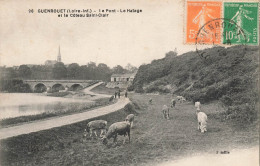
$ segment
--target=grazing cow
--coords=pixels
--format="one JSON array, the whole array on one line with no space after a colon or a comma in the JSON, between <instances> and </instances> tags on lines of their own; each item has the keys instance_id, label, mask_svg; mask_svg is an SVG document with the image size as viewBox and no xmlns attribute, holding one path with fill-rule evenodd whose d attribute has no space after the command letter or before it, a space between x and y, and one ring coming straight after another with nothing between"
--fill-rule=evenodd
<instances>
[{"instance_id":1,"label":"grazing cow","mask_svg":"<svg viewBox=\"0 0 260 166\"><path fill-rule=\"evenodd\" d=\"M163 116L165 119L169 119L169 109L167 105L164 105L162 109L163 115Z\"/></svg>"},{"instance_id":2,"label":"grazing cow","mask_svg":"<svg viewBox=\"0 0 260 166\"><path fill-rule=\"evenodd\" d=\"M200 112L201 108L201 104L199 101L195 102L196 112L196 113Z\"/></svg>"},{"instance_id":3,"label":"grazing cow","mask_svg":"<svg viewBox=\"0 0 260 166\"><path fill-rule=\"evenodd\" d=\"M207 125L207 115L203 112L198 112L197 114L198 126L198 130L201 130L202 134L203 133L208 130L206 129Z\"/></svg>"},{"instance_id":4,"label":"grazing cow","mask_svg":"<svg viewBox=\"0 0 260 166\"><path fill-rule=\"evenodd\" d=\"M134 115L135 114L129 114L125 119L126 122L127 120L130 124L131 129L133 127Z\"/></svg>"},{"instance_id":5,"label":"grazing cow","mask_svg":"<svg viewBox=\"0 0 260 166\"><path fill-rule=\"evenodd\" d=\"M100 137L102 137L102 135L106 133L107 127L107 121L103 120L96 120L92 121L87 124L87 129L86 127L85 132L90 132L90 137L92 137L92 136L93 131L95 135L97 138L97 134L96 132L97 130L101 130ZM85 135L86 137L86 134Z\"/></svg>"},{"instance_id":6,"label":"grazing cow","mask_svg":"<svg viewBox=\"0 0 260 166\"><path fill-rule=\"evenodd\" d=\"M171 102L171 108L174 108L176 104L176 100L174 99L172 99Z\"/></svg>"},{"instance_id":7,"label":"grazing cow","mask_svg":"<svg viewBox=\"0 0 260 166\"><path fill-rule=\"evenodd\" d=\"M114 143L118 142L117 141L117 135L124 135L125 138L126 138L125 136L128 135L129 139L129 144L130 142L130 123L125 121L123 122L118 122L114 123L109 127L108 131L104 137L102 138L103 142L103 144L107 144L108 143L108 139L113 138L114 138ZM124 142L125 144L125 139L124 140L123 144Z\"/></svg>"}]
</instances>

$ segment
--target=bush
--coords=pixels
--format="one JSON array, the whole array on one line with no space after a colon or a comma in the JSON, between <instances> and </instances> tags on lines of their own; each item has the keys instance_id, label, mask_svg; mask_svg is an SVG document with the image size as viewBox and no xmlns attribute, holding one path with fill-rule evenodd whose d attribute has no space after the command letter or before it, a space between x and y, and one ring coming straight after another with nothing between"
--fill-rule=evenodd
<instances>
[{"instance_id":1,"label":"bush","mask_svg":"<svg viewBox=\"0 0 260 166\"><path fill-rule=\"evenodd\" d=\"M220 100L223 104L227 106L231 106L233 102L231 98L229 96L225 95L221 97Z\"/></svg>"},{"instance_id":2,"label":"bush","mask_svg":"<svg viewBox=\"0 0 260 166\"><path fill-rule=\"evenodd\" d=\"M134 86L133 85L129 85L127 88L128 91L133 91L134 90Z\"/></svg>"},{"instance_id":3,"label":"bush","mask_svg":"<svg viewBox=\"0 0 260 166\"><path fill-rule=\"evenodd\" d=\"M124 111L128 113L129 114L137 114L136 110L137 106L136 102L134 105L132 102L128 104L124 107Z\"/></svg>"},{"instance_id":4,"label":"bush","mask_svg":"<svg viewBox=\"0 0 260 166\"><path fill-rule=\"evenodd\" d=\"M140 93L144 93L143 87L142 86L138 86L135 88L135 92Z\"/></svg>"},{"instance_id":5,"label":"bush","mask_svg":"<svg viewBox=\"0 0 260 166\"><path fill-rule=\"evenodd\" d=\"M253 121L257 119L257 112L255 111L255 107L251 105L247 104L241 104L243 105L233 106L228 107L227 111L223 113L224 116L226 120L234 120L240 123L241 124L246 126L248 123L252 123Z\"/></svg>"},{"instance_id":6,"label":"bush","mask_svg":"<svg viewBox=\"0 0 260 166\"><path fill-rule=\"evenodd\" d=\"M12 80L0 80L0 91L16 92L24 93L28 93L32 92L30 86L28 84L24 84L22 80L14 79L10 79Z\"/></svg>"}]
</instances>

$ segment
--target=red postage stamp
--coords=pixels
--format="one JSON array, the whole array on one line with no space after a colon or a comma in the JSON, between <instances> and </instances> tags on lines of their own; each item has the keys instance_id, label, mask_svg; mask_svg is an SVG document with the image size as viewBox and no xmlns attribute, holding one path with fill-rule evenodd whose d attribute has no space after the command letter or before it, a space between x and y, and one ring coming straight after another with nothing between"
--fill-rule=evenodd
<instances>
[{"instance_id":1,"label":"red postage stamp","mask_svg":"<svg viewBox=\"0 0 260 166\"><path fill-rule=\"evenodd\" d=\"M222 4L222 2L218 1L187 1L186 4L186 32L185 39L186 37L185 43L188 44L195 44L197 35L200 29L202 29L207 32L207 28L211 28L209 27L204 27L205 24L209 21L217 18L221 18ZM203 37L203 43L206 44L212 44L212 43L216 44L220 44L221 42L221 36L217 36L212 34L220 34L221 29L220 25L219 28L215 28L214 30L210 29L211 33L207 33L207 35Z\"/></svg>"}]
</instances>

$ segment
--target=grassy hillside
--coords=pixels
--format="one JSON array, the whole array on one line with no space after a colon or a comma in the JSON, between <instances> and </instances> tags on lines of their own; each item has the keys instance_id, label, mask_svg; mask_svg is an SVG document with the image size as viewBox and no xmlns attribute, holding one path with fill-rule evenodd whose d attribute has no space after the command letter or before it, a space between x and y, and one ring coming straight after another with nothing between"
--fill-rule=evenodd
<instances>
[{"instance_id":1,"label":"grassy hillside","mask_svg":"<svg viewBox=\"0 0 260 166\"><path fill-rule=\"evenodd\" d=\"M189 52L177 57L166 56L164 59L155 60L150 64L140 66L132 87L129 87L137 92L149 92L171 93L184 96L191 101L201 101L203 104L215 100L220 100L226 110L223 114L224 119L232 119L238 121L247 121L251 122L257 118L257 114L258 90L257 91L258 78L259 52L258 47L242 46L234 46L229 48L219 47L215 47L204 50L207 59L202 58L195 52Z\"/></svg>"}]
</instances>

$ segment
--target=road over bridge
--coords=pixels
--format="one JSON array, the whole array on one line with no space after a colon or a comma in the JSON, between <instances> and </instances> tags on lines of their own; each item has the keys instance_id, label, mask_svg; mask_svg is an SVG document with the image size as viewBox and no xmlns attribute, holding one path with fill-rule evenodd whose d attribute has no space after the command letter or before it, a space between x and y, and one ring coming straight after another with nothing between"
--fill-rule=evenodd
<instances>
[{"instance_id":1,"label":"road over bridge","mask_svg":"<svg viewBox=\"0 0 260 166\"><path fill-rule=\"evenodd\" d=\"M85 88L99 81L89 80L23 80L24 83L29 85L30 89L35 92L53 91L68 90L76 90Z\"/></svg>"}]
</instances>

